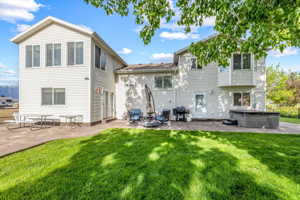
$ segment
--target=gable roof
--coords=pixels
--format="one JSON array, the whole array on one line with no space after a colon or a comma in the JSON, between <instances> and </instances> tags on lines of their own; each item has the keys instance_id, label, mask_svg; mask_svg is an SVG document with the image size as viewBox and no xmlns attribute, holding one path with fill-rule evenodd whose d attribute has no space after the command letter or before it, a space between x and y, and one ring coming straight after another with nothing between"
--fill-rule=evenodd
<instances>
[{"instance_id":1,"label":"gable roof","mask_svg":"<svg viewBox=\"0 0 300 200\"><path fill-rule=\"evenodd\" d=\"M123 64L123 65L127 65L127 64L110 46L95 32L79 26L70 23L51 16L49 16L32 26L30 28L11 39L11 42L18 44L35 34L37 32L41 30L54 23L62 26L69 29L80 33L89 36L102 45L109 53Z\"/></svg>"},{"instance_id":2,"label":"gable roof","mask_svg":"<svg viewBox=\"0 0 300 200\"><path fill-rule=\"evenodd\" d=\"M201 42L205 42L219 35L217 32L216 34L214 34L197 42L197 43ZM189 46L186 47L179 50L174 53L175 55L179 55L187 51L189 47Z\"/></svg>"},{"instance_id":3,"label":"gable roof","mask_svg":"<svg viewBox=\"0 0 300 200\"><path fill-rule=\"evenodd\" d=\"M116 73L136 73L147 72L151 73L156 72L167 72L174 71L178 68L177 67L175 64L171 63L163 63L155 64L149 63L151 64L137 64L129 65L125 67L121 68L117 70L116 69Z\"/></svg>"}]
</instances>

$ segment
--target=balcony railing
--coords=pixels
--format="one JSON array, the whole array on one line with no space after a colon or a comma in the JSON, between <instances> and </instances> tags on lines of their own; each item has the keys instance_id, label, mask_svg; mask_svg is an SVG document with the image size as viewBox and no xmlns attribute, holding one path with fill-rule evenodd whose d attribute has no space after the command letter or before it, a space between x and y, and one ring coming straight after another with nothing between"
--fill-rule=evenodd
<instances>
[{"instance_id":1,"label":"balcony railing","mask_svg":"<svg viewBox=\"0 0 300 200\"><path fill-rule=\"evenodd\" d=\"M240 86L255 86L255 80L253 71L251 69L249 70L232 70L234 71L227 70L219 71L218 74L218 86L221 87Z\"/></svg>"}]
</instances>

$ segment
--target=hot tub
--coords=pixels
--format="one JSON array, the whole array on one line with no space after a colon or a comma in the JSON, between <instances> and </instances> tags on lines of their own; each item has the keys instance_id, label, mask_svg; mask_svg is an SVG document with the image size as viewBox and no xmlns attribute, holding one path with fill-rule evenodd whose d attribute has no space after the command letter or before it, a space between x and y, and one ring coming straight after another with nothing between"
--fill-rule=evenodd
<instances>
[{"instance_id":1,"label":"hot tub","mask_svg":"<svg viewBox=\"0 0 300 200\"><path fill-rule=\"evenodd\" d=\"M230 118L238 121L238 126L242 127L253 128L260 128L277 129L279 126L279 122L280 114L277 112L267 112L263 111L247 110L230 110Z\"/></svg>"}]
</instances>

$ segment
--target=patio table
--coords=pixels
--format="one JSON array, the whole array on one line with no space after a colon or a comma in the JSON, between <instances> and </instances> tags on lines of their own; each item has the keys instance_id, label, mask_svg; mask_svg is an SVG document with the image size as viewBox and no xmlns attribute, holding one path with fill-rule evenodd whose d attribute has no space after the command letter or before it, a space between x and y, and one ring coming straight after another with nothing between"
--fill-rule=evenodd
<instances>
[{"instance_id":1,"label":"patio table","mask_svg":"<svg viewBox=\"0 0 300 200\"><path fill-rule=\"evenodd\" d=\"M53 115L45 114L26 114L28 115L23 115L24 117L29 119L33 121L31 128L33 128L33 127L38 121L40 124L39 123L40 127L41 128L46 128L46 124L48 116L49 117Z\"/></svg>"},{"instance_id":2,"label":"patio table","mask_svg":"<svg viewBox=\"0 0 300 200\"><path fill-rule=\"evenodd\" d=\"M77 118L81 116L82 115L60 115L60 117L65 119L65 125L70 127L74 127L75 125L79 126L79 123L77 123Z\"/></svg>"}]
</instances>

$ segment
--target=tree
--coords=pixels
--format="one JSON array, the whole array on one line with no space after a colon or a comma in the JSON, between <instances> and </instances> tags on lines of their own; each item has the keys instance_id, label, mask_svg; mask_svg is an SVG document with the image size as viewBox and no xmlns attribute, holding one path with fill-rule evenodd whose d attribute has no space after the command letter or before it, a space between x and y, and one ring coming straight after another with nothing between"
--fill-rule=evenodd
<instances>
[{"instance_id":1,"label":"tree","mask_svg":"<svg viewBox=\"0 0 300 200\"><path fill-rule=\"evenodd\" d=\"M83 0L98 8L103 8L109 16L115 13L125 17L131 12L134 14L136 23L144 26L140 32L140 36L145 44L150 43L153 36L163 20L170 22L176 14L175 22L179 25L184 26L186 32L190 32L192 26L201 26L205 18L210 17L215 17L215 29L219 35L204 42L195 43L191 45L189 50L198 58L199 64L204 65L214 61L224 66L228 65L228 59L232 53L237 51L244 52L251 52L258 58L266 55L267 49L273 49L282 51L287 47L293 46L300 47L300 0L175 0L157 0Z\"/></svg>"},{"instance_id":2,"label":"tree","mask_svg":"<svg viewBox=\"0 0 300 200\"><path fill-rule=\"evenodd\" d=\"M277 66L273 66L267 67L267 99L273 103L280 105L293 105L295 104L290 102L294 98L295 92L296 92L294 88L289 88L288 85L289 75L279 68L278 64Z\"/></svg>"},{"instance_id":3,"label":"tree","mask_svg":"<svg viewBox=\"0 0 300 200\"><path fill-rule=\"evenodd\" d=\"M292 97L290 98L289 103L293 105L298 104L300 103L300 74L295 72L291 72L289 75L287 82L287 89L294 91L294 93Z\"/></svg>"}]
</instances>

